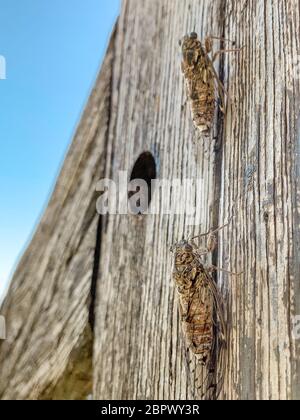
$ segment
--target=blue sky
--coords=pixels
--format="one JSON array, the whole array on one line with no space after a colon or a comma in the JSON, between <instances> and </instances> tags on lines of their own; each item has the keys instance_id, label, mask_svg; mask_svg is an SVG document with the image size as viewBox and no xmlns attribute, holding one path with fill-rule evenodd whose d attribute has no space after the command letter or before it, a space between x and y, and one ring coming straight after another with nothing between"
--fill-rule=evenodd
<instances>
[{"instance_id":1,"label":"blue sky","mask_svg":"<svg viewBox=\"0 0 300 420\"><path fill-rule=\"evenodd\" d=\"M0 297L3 292L17 261L24 249L45 206L67 149L99 69L113 25L119 12L120 0L0 0L0 55L6 58L6 80L0 80L0 231Z\"/></svg>"}]
</instances>

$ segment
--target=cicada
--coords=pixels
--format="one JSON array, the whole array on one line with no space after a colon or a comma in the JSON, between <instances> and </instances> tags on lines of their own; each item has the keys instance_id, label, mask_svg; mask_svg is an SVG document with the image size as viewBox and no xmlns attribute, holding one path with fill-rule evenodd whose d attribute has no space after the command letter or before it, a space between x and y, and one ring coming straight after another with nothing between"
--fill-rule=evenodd
<instances>
[{"instance_id":1,"label":"cicada","mask_svg":"<svg viewBox=\"0 0 300 420\"><path fill-rule=\"evenodd\" d=\"M225 306L221 293L214 280L212 273L213 266L210 268L205 266L202 260L202 254L193 242L183 241L173 246L172 250L175 255L175 264L173 277L179 299L180 317L186 348L186 354L189 366L193 363L191 356L195 358L195 370L196 382L197 396L201 399L217 399L222 389L225 371L226 349L226 339Z\"/></svg>"},{"instance_id":2,"label":"cicada","mask_svg":"<svg viewBox=\"0 0 300 420\"><path fill-rule=\"evenodd\" d=\"M212 49L212 39L221 39L223 38L207 37L203 45L195 32L189 35L186 35L180 43L182 50L182 71L186 80L187 90L187 94L191 109L192 116L195 127L205 136L209 134L213 123L214 116L216 105L216 86L221 98L221 109L224 113L225 107L225 97L226 91L218 76L213 64L218 55L225 52L241 51L239 49L221 50L214 54L212 59L208 56Z\"/></svg>"}]
</instances>

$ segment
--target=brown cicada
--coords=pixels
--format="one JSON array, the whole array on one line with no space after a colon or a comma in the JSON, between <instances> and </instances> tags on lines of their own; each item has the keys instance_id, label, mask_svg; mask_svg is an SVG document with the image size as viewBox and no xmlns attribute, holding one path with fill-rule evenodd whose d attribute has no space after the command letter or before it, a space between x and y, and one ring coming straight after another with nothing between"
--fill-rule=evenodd
<instances>
[{"instance_id":1,"label":"brown cicada","mask_svg":"<svg viewBox=\"0 0 300 420\"><path fill-rule=\"evenodd\" d=\"M212 266L206 267L202 260L202 256L213 250L209 246L215 247L214 231L209 234L208 247L204 252L200 250L193 240L181 242L172 247L175 257L175 264L173 276L179 299L180 315L182 327L186 345L186 354L189 366L194 362L195 384L198 397L202 399L217 399L222 389L224 380L226 356L226 342L225 305L221 294L214 280L211 272L217 269Z\"/></svg>"},{"instance_id":2,"label":"brown cicada","mask_svg":"<svg viewBox=\"0 0 300 420\"><path fill-rule=\"evenodd\" d=\"M186 35L180 43L182 50L182 71L186 80L188 100L189 100L194 124L197 129L204 135L208 135L211 129L213 122L216 105L216 84L222 101L221 109L224 113L225 107L225 96L226 92L214 68L213 63L219 54L225 52L240 51L239 49L229 50L221 50L214 54L212 59L208 56L212 49L212 39L221 39L223 38L208 37L203 46L196 33L191 33L190 35Z\"/></svg>"}]
</instances>

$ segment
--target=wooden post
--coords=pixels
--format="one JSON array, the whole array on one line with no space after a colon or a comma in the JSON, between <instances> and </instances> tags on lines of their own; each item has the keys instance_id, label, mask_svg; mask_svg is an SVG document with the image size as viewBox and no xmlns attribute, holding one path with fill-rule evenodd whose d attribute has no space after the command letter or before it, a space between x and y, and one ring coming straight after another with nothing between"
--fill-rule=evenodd
<instances>
[{"instance_id":1,"label":"wooden post","mask_svg":"<svg viewBox=\"0 0 300 420\"><path fill-rule=\"evenodd\" d=\"M91 356L85 358L93 381L94 399L178 399L193 398L185 364L183 343L174 288L171 277L173 263L169 248L176 241L221 225L233 218L228 227L220 233L218 247L211 260L221 268L244 274L238 278L218 272L217 280L226 301L229 336L225 385L220 399L300 399L300 341L297 332L300 310L299 188L300 174L300 85L299 2L295 0L213 0L123 0L121 16L94 94L84 116L46 215L17 272L1 313L7 317L8 340L0 345L0 393L3 398L68 398L71 394L83 399L91 391L91 377L80 383L80 374L68 381L71 372L76 371L83 349ZM96 181L104 176L117 180L120 171L128 171L129 180L136 161L141 157L138 173L147 178L153 169L144 159L146 153L154 157L156 174L159 179L201 179L199 214L201 226L189 225L186 215L155 215L143 216L115 215L103 216L98 224L95 189ZM182 36L195 30L203 40L209 34L234 40L237 47L244 47L240 53L221 56L215 67L230 95L225 114L217 112L210 139L202 139L192 123L180 67L181 58L178 43ZM153 192L152 203L162 200L158 189ZM171 200L178 202L187 199L175 192ZM81 222L75 223L75 216L84 213ZM92 320L94 332L90 332L88 319Z\"/></svg>"},{"instance_id":2,"label":"wooden post","mask_svg":"<svg viewBox=\"0 0 300 420\"><path fill-rule=\"evenodd\" d=\"M298 36L299 20L299 4L295 1L171 1L152 1L126 0L123 5L117 36L112 97L114 106L110 129L113 158L108 160L107 173L115 175L118 170L131 168L138 157L145 150L151 151L156 158L159 178L202 178L204 182L201 211L201 228L189 229L184 217L162 216L145 218L109 217L103 236L102 262L99 278L94 356L95 380L95 396L101 398L189 398L177 309L171 278L172 261L168 248L177 240L225 223L234 215L231 225L220 234L217 258L219 267L244 273L240 278L219 274L218 279L227 302L229 333L228 364L223 399L295 399L300 397L299 376L299 342L293 334L295 316L300 313L299 266L299 94L300 62ZM203 141L193 127L189 110L186 106L183 78L181 74L178 41L184 34L192 31L198 32L202 38L210 34L232 39L238 47L245 47L241 53L225 55L219 64L219 72L225 83L230 99L224 120L219 113L211 140ZM173 200L182 200L181 196L173 196Z\"/></svg>"}]
</instances>

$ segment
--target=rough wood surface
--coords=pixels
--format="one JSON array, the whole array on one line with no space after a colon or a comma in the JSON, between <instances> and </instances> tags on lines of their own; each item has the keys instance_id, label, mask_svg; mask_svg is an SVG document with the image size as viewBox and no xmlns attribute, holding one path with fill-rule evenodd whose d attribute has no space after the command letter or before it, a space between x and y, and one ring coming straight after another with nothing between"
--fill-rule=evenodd
<instances>
[{"instance_id":1,"label":"rough wood surface","mask_svg":"<svg viewBox=\"0 0 300 420\"><path fill-rule=\"evenodd\" d=\"M123 0L122 10L113 42L45 216L17 271L2 312L7 316L9 339L0 346L0 394L2 398L85 397L89 391L91 377L78 389L72 385L72 371L82 372L80 354L90 354L93 340L93 369L88 356L87 363L93 371L93 393L95 399L175 399L193 398L185 366L184 351L174 287L171 279L172 259L169 249L174 242L225 223L233 216L232 222L220 235L218 248L211 260L220 267L244 274L239 277L216 274L227 304L229 339L228 360L223 399L300 399L300 342L293 334L295 317L300 314L299 203L300 157L300 45L299 38L300 8L297 0ZM131 171L136 160L146 150L154 155L159 179L202 179L201 204L198 209L201 226L189 226L185 216L106 216L101 219L96 240L98 218L95 211L94 183L105 173L107 177L117 179L119 170ZM203 140L193 126L180 67L181 58L178 42L184 34L195 30L202 39L209 34L235 40L237 47L245 46L241 54L228 54L215 64L229 94L230 99L224 119L220 111L216 117L210 139ZM96 292L94 338L88 332L90 289ZM153 201L160 202L159 190L155 190ZM187 198L174 194L171 200L180 201Z\"/></svg>"},{"instance_id":2,"label":"rough wood surface","mask_svg":"<svg viewBox=\"0 0 300 420\"><path fill-rule=\"evenodd\" d=\"M293 334L295 317L300 314L299 263L299 117L300 113L299 102L300 57L299 44L299 1L230 1L226 2L225 38L229 36L246 47L242 58L234 64L226 57L225 71L226 79L230 80L230 95L234 100L236 110L234 115L227 113L223 147L221 221L235 208L236 219L230 230L224 232L222 240L225 245L220 248L223 265L229 260L232 269L244 270L244 274L240 280L224 279L231 318L231 336L229 353L230 363L226 389L228 398L287 399L300 399L300 340Z\"/></svg>"},{"instance_id":3,"label":"rough wood surface","mask_svg":"<svg viewBox=\"0 0 300 420\"><path fill-rule=\"evenodd\" d=\"M158 216L141 218L124 216L109 216L104 224L100 270L97 290L96 321L94 356L95 381L94 392L96 398L185 398L189 396L177 304L171 279L172 265L170 246L176 241L193 232L188 227L184 216ZM221 34L220 2L155 1L124 0L117 33L112 96L113 112L111 118L107 173L108 178L117 178L118 170L131 170L139 155L145 151L150 151L156 160L159 179L186 178L201 178L205 181L202 193L203 210L201 214L202 229L206 229L212 225L215 184L215 164L214 141L201 142L193 125L189 109L185 105L185 88L180 66L181 58L178 42L186 32L196 29L203 36L211 31L216 34ZM181 200L182 197L175 196L172 200Z\"/></svg>"},{"instance_id":4,"label":"rough wood surface","mask_svg":"<svg viewBox=\"0 0 300 420\"><path fill-rule=\"evenodd\" d=\"M194 229L195 233L223 224L234 214L233 222L220 236L218 251L213 257L220 267L244 273L240 278L217 275L227 301L229 333L228 369L223 399L288 399L300 397L299 376L299 342L293 336L293 318L300 311L299 268L299 75L299 26L299 3L295 1L213 1L153 0L142 3L138 0L125 0L123 6L117 38L112 97L114 108L111 124L107 176L116 176L118 170L130 169L139 155L147 149L156 157L159 178L203 178L201 217L202 226ZM183 217L150 217L142 219L110 216L106 222L99 280L94 357L95 381L95 398L190 398L187 384L177 307L171 282L172 263L168 248L173 242L189 235L191 231ZM223 124L220 113L212 137L219 139L203 142L193 127L189 111L185 106L184 80L181 74L178 41L184 34L195 30L203 37L210 34L235 40L237 47L245 46L241 54L227 54L218 67L231 99ZM172 200L183 200L175 195Z\"/></svg>"}]
</instances>

